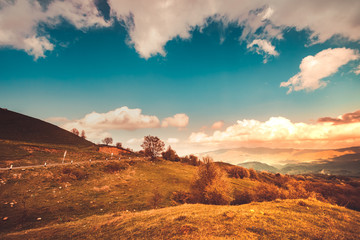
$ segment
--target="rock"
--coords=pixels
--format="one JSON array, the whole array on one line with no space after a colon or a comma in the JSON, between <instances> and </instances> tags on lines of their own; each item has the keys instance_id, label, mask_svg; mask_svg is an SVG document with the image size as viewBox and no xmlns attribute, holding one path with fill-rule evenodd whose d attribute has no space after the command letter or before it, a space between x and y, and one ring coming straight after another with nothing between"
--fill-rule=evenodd
<instances>
[{"instance_id":1,"label":"rock","mask_svg":"<svg viewBox=\"0 0 360 240\"><path fill-rule=\"evenodd\" d=\"M38 221L42 220L42 218L40 217L38 217L37 220Z\"/></svg>"},{"instance_id":2,"label":"rock","mask_svg":"<svg viewBox=\"0 0 360 240\"><path fill-rule=\"evenodd\" d=\"M7 217L5 217L4 216L3 221L5 221L9 218Z\"/></svg>"}]
</instances>

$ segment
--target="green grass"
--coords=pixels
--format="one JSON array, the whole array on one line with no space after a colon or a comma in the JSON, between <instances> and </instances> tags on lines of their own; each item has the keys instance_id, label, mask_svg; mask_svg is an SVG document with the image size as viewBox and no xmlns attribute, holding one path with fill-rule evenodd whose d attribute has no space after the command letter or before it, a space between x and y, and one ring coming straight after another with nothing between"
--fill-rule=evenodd
<instances>
[{"instance_id":1,"label":"green grass","mask_svg":"<svg viewBox=\"0 0 360 240\"><path fill-rule=\"evenodd\" d=\"M130 212L124 211L98 216L93 216L76 221L59 224L54 224L41 228L1 235L2 239L357 239L360 234L360 213L355 211L313 200L279 200L271 202L254 203L238 206L191 205L187 204L179 206L139 212Z\"/></svg>"},{"instance_id":2,"label":"green grass","mask_svg":"<svg viewBox=\"0 0 360 240\"><path fill-rule=\"evenodd\" d=\"M106 161L76 166L70 166L75 169L80 169L87 174L87 178L80 180L73 179L66 174L62 174L62 167L16 170L0 172L0 178L5 182L0 187L0 218L8 217L8 221L3 221L0 227L0 231L10 231L44 225L50 222L55 222L59 223L92 215L125 210L137 211L151 208L149 201L153 194L154 189L157 188L162 196L162 200L159 204L159 208L175 204L171 199L172 192L182 190L188 190L192 178L197 167L184 164L161 161L155 163L138 159L133 161L121 161L127 168L116 173L108 173L105 169ZM36 221L37 217L42 217L42 221ZM17 202L11 207L10 202ZM27 216L23 217L25 211Z\"/></svg>"},{"instance_id":3,"label":"green grass","mask_svg":"<svg viewBox=\"0 0 360 240\"><path fill-rule=\"evenodd\" d=\"M104 159L110 156L98 152L96 146L82 146L64 145L44 143L33 143L16 141L8 140L0 140L0 167L9 167L11 163L15 166L22 166L44 164L44 162L51 163L58 163L62 162L63 157L65 150L67 151L66 160L68 162L72 160L75 162L89 160L89 159L96 160Z\"/></svg>"}]
</instances>

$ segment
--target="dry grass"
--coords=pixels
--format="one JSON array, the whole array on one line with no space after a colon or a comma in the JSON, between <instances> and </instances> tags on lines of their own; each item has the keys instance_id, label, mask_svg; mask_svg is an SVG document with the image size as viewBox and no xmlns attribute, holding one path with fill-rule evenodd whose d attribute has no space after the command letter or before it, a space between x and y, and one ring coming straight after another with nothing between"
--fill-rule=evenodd
<instances>
[{"instance_id":1,"label":"dry grass","mask_svg":"<svg viewBox=\"0 0 360 240\"><path fill-rule=\"evenodd\" d=\"M185 204L180 206L140 212L121 212L99 216L92 216L78 221L60 224L56 224L42 228L2 235L2 239L357 239L360 234L360 213L346 208L332 205L314 200L277 200L272 202L255 203L239 206L224 206L202 205L198 204L192 205Z\"/></svg>"}]
</instances>

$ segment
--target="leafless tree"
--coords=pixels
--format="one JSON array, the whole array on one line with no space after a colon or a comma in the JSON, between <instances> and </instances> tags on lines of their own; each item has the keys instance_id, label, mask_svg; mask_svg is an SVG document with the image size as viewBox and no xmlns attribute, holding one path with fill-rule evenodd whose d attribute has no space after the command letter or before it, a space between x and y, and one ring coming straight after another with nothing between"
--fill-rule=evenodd
<instances>
[{"instance_id":1,"label":"leafless tree","mask_svg":"<svg viewBox=\"0 0 360 240\"><path fill-rule=\"evenodd\" d=\"M102 142L107 145L112 144L113 143L113 139L111 137L107 137L103 139Z\"/></svg>"},{"instance_id":2,"label":"leafless tree","mask_svg":"<svg viewBox=\"0 0 360 240\"><path fill-rule=\"evenodd\" d=\"M165 146L164 142L157 137L155 136L150 136L150 135L144 137L144 141L142 145L140 146L144 149L145 155L149 156L153 159L157 157L163 150L164 152L164 146Z\"/></svg>"}]
</instances>

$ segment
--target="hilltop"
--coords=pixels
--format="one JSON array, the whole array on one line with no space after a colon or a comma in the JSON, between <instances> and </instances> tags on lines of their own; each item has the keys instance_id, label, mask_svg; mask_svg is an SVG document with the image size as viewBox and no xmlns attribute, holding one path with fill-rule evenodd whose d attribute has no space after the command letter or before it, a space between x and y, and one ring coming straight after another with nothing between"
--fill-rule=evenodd
<instances>
[{"instance_id":1,"label":"hilltop","mask_svg":"<svg viewBox=\"0 0 360 240\"><path fill-rule=\"evenodd\" d=\"M90 147L94 145L92 142L86 140L59 127L44 121L18 113L5 109L0 108L0 140L7 140L23 142L43 144L69 145L81 147Z\"/></svg>"},{"instance_id":2,"label":"hilltop","mask_svg":"<svg viewBox=\"0 0 360 240\"><path fill-rule=\"evenodd\" d=\"M105 159L106 155L99 146L66 130L44 121L5 109L0 108L0 167L18 166L37 165L41 165L45 163L61 163L65 152L67 150L66 161L72 161L77 162L92 159ZM118 151L123 150L124 153L129 154L131 152L121 149L117 149Z\"/></svg>"},{"instance_id":3,"label":"hilltop","mask_svg":"<svg viewBox=\"0 0 360 240\"><path fill-rule=\"evenodd\" d=\"M125 211L99 216L93 216L72 222L52 225L11 234L3 235L3 239L38 239L40 235L42 239L357 239L360 234L360 213L355 211L309 199L311 200L277 200L272 202L256 203L239 206L220 206L196 204L192 205L187 204L178 206L139 212L131 212Z\"/></svg>"}]
</instances>

